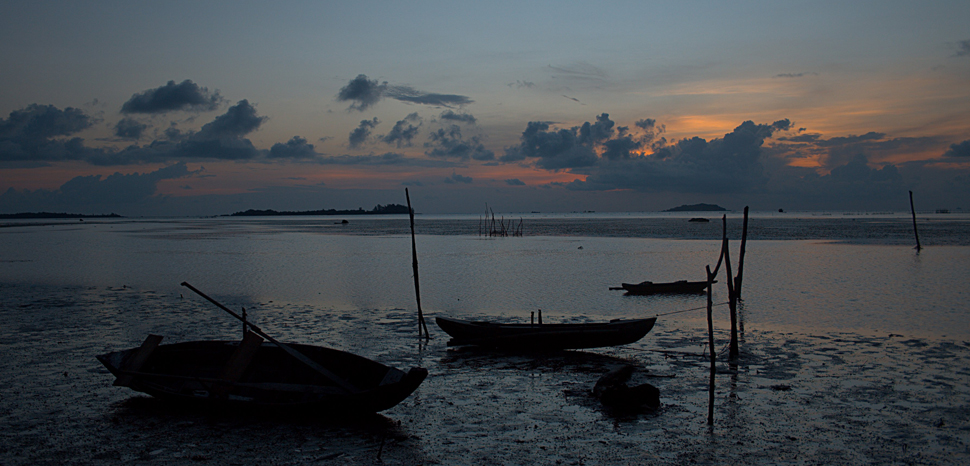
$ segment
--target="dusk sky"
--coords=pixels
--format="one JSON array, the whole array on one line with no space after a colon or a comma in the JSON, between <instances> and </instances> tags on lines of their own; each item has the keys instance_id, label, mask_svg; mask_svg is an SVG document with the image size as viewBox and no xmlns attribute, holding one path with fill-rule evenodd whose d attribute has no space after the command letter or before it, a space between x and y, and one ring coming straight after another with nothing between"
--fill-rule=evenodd
<instances>
[{"instance_id":1,"label":"dusk sky","mask_svg":"<svg viewBox=\"0 0 970 466\"><path fill-rule=\"evenodd\" d=\"M758 210L908 210L908 190L914 191L918 210L970 208L970 1L751 2L96 2L7 0L0 7L0 213L46 211L134 216L218 215L248 209L303 210L373 208L376 204L403 203L406 186L418 211L428 213L476 213L489 204L496 212L651 211L700 202Z\"/></svg>"}]
</instances>

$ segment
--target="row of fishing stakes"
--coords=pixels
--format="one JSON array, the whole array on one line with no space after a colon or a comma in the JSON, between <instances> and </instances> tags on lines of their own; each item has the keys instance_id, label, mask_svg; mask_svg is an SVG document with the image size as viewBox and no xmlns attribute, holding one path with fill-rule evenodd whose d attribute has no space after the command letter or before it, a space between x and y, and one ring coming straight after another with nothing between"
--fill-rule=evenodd
<instances>
[{"instance_id":1,"label":"row of fishing stakes","mask_svg":"<svg viewBox=\"0 0 970 466\"><path fill-rule=\"evenodd\" d=\"M749 209L747 205L744 209L741 245L738 266L738 276L732 277L727 228L726 214L722 218L722 246L716 267L712 273L710 266L706 266L707 278L707 315L710 357L709 400L707 425L713 425L714 415L715 380L716 370L716 351L715 347L712 311L713 311L713 299L712 290L715 279L723 261L726 269L731 325L731 330L729 350L729 360L736 360L739 355L737 323L737 304L741 297L744 257L746 244Z\"/></svg>"}]
</instances>

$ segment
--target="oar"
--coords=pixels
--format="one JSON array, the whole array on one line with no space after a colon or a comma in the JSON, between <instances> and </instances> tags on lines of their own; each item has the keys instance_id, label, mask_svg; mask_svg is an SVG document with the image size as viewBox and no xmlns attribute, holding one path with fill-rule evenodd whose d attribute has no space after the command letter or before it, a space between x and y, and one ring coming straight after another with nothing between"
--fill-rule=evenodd
<instances>
[{"instance_id":1,"label":"oar","mask_svg":"<svg viewBox=\"0 0 970 466\"><path fill-rule=\"evenodd\" d=\"M266 339L287 353L324 376L349 393L357 393L361 391L348 382L320 365L295 349L285 344L278 341L264 332L255 325L245 320L236 313L186 282L180 284L188 288L201 296L236 318L248 324L250 330Z\"/></svg>"}]
</instances>

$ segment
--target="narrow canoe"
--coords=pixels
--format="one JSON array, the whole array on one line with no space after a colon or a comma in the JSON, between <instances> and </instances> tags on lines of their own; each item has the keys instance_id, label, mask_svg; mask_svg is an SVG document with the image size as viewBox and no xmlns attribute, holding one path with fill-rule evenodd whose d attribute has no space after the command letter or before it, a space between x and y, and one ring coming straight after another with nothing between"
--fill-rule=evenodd
<instances>
[{"instance_id":1,"label":"narrow canoe","mask_svg":"<svg viewBox=\"0 0 970 466\"><path fill-rule=\"evenodd\" d=\"M699 281L691 282L684 280L665 283L655 283L647 281L636 284L622 283L620 287L610 289L617 290L621 289L632 295L669 294L695 294L702 293L707 287L707 281Z\"/></svg>"},{"instance_id":2,"label":"narrow canoe","mask_svg":"<svg viewBox=\"0 0 970 466\"><path fill-rule=\"evenodd\" d=\"M618 319L602 323L568 324L510 324L462 320L436 316L436 324L453 338L448 346L472 345L485 347L541 350L579 349L622 345L635 342L644 337L654 326L656 318L625 320Z\"/></svg>"}]
</instances>

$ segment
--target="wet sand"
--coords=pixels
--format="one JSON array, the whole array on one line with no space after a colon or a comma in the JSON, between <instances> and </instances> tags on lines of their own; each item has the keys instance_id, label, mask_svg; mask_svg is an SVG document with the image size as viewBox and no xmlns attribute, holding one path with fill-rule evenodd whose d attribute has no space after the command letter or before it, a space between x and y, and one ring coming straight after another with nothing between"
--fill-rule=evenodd
<instances>
[{"instance_id":1,"label":"wet sand","mask_svg":"<svg viewBox=\"0 0 970 466\"><path fill-rule=\"evenodd\" d=\"M418 344L414 314L404 310L322 311L308 306L268 302L251 311L254 320L280 340L332 346L357 353L400 368L423 365L431 374L414 395L386 412L353 420L196 411L166 404L110 383L114 380L93 356L138 345L149 332L164 335L167 342L239 336L241 326L199 298L123 288L58 288L3 285L0 312L0 463L7 465L66 464L587 464L965 464L970 461L970 343L960 340L882 334L796 332L789 329L745 329L738 364L719 358L714 427L706 426L709 361L703 356L707 334L697 318L664 317L641 342L620 348L531 355L447 348L447 337L429 321L434 339L427 345ZM654 412L615 413L588 394L600 376L623 363L637 366L632 383L650 383L660 388L662 407ZM717 348L726 348L726 331L717 334Z\"/></svg>"}]
</instances>

